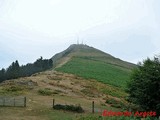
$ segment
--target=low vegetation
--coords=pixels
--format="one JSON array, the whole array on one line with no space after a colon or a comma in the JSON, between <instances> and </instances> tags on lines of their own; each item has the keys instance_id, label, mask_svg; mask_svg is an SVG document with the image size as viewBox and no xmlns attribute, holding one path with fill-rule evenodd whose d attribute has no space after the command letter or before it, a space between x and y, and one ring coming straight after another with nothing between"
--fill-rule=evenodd
<instances>
[{"instance_id":1,"label":"low vegetation","mask_svg":"<svg viewBox=\"0 0 160 120\"><path fill-rule=\"evenodd\" d=\"M60 90L53 90L49 88L45 88L43 89L39 89L38 92L39 94L45 96L49 96L61 93L63 92Z\"/></svg>"},{"instance_id":2,"label":"low vegetation","mask_svg":"<svg viewBox=\"0 0 160 120\"><path fill-rule=\"evenodd\" d=\"M105 103L110 104L112 107L119 108L126 110L127 110L128 106L128 104L123 101L122 103L122 100L117 100L113 98L107 98Z\"/></svg>"},{"instance_id":3,"label":"low vegetation","mask_svg":"<svg viewBox=\"0 0 160 120\"><path fill-rule=\"evenodd\" d=\"M88 89L82 89L81 92L86 95L90 97L95 97L94 92L92 90Z\"/></svg>"},{"instance_id":4,"label":"low vegetation","mask_svg":"<svg viewBox=\"0 0 160 120\"><path fill-rule=\"evenodd\" d=\"M63 110L75 112L79 113L83 113L84 112L83 108L79 105L65 105L57 104L53 106L54 109L59 110Z\"/></svg>"},{"instance_id":5,"label":"low vegetation","mask_svg":"<svg viewBox=\"0 0 160 120\"><path fill-rule=\"evenodd\" d=\"M24 94L22 93L26 90L24 89L28 89L27 88L20 86L14 85L12 85L10 86L1 87L0 90L0 95L19 95Z\"/></svg>"},{"instance_id":6,"label":"low vegetation","mask_svg":"<svg viewBox=\"0 0 160 120\"><path fill-rule=\"evenodd\" d=\"M38 92L40 95L45 95L43 96L48 95L52 95L53 93L53 91L51 89L47 88L43 89L39 89Z\"/></svg>"}]
</instances>

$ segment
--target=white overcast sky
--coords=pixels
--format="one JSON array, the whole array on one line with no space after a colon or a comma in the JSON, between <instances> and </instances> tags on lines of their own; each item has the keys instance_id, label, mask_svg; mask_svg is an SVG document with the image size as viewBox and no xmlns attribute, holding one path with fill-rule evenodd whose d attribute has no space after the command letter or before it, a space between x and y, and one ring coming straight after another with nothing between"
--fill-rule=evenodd
<instances>
[{"instance_id":1,"label":"white overcast sky","mask_svg":"<svg viewBox=\"0 0 160 120\"><path fill-rule=\"evenodd\" d=\"M18 60L20 64L24 64L29 63L34 61L41 56L44 58L51 58L55 54L65 49L70 45L76 43L78 38L80 42L83 41L86 45L92 46L121 59L127 61L135 63L142 60L160 53L160 6L160 0L0 0L0 68L4 67L5 68L9 66L13 61Z\"/></svg>"}]
</instances>

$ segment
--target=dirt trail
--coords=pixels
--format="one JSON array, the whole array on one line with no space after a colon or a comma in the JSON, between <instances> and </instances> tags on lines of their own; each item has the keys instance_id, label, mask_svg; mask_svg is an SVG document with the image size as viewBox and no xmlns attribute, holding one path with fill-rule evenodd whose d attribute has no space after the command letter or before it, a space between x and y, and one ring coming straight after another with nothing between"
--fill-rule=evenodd
<instances>
[{"instance_id":1,"label":"dirt trail","mask_svg":"<svg viewBox=\"0 0 160 120\"><path fill-rule=\"evenodd\" d=\"M68 62L71 58L72 57L63 57L58 63L56 67L57 68L61 67L63 65Z\"/></svg>"}]
</instances>

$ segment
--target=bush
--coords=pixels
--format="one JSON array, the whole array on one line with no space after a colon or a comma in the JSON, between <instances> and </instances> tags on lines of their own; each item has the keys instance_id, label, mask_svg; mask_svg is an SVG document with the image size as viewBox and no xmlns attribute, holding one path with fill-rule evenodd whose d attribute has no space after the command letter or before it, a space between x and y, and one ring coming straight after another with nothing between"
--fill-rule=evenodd
<instances>
[{"instance_id":1,"label":"bush","mask_svg":"<svg viewBox=\"0 0 160 120\"><path fill-rule=\"evenodd\" d=\"M112 107L121 108L122 108L126 109L127 107L125 104L120 101L116 100L112 98L107 98L106 103L110 104Z\"/></svg>"},{"instance_id":2,"label":"bush","mask_svg":"<svg viewBox=\"0 0 160 120\"><path fill-rule=\"evenodd\" d=\"M83 113L84 111L80 105L66 105L56 104L58 105L54 105L53 108L57 110L63 110L75 112L79 113Z\"/></svg>"},{"instance_id":3,"label":"bush","mask_svg":"<svg viewBox=\"0 0 160 120\"><path fill-rule=\"evenodd\" d=\"M39 89L38 92L39 94L44 95L52 95L53 93L50 89L46 88L44 89Z\"/></svg>"},{"instance_id":4,"label":"bush","mask_svg":"<svg viewBox=\"0 0 160 120\"><path fill-rule=\"evenodd\" d=\"M18 86L9 86L3 89L8 92L13 92L22 91L24 89Z\"/></svg>"},{"instance_id":5,"label":"bush","mask_svg":"<svg viewBox=\"0 0 160 120\"><path fill-rule=\"evenodd\" d=\"M90 97L95 97L93 91L92 91L89 89L82 89L81 92Z\"/></svg>"},{"instance_id":6,"label":"bush","mask_svg":"<svg viewBox=\"0 0 160 120\"><path fill-rule=\"evenodd\" d=\"M131 102L140 106L140 108L144 111L154 111L157 113L157 117L159 117L160 115L160 101L159 97L160 93L160 57L156 57L153 59L149 59L149 58L143 61L143 63L139 63L138 68L134 70L131 77L131 81L128 84L128 89L126 90L129 94L128 99L129 97L129 102Z\"/></svg>"},{"instance_id":7,"label":"bush","mask_svg":"<svg viewBox=\"0 0 160 120\"><path fill-rule=\"evenodd\" d=\"M90 116L83 116L77 119L80 120L103 120L105 119L101 116L97 116L93 115L95 116L91 115L93 116L89 115Z\"/></svg>"}]
</instances>

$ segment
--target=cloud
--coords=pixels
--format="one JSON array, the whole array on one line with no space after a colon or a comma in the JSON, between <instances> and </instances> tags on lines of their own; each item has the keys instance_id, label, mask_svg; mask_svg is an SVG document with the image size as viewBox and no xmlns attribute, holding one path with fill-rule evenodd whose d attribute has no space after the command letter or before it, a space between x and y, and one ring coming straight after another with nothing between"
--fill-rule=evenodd
<instances>
[{"instance_id":1,"label":"cloud","mask_svg":"<svg viewBox=\"0 0 160 120\"><path fill-rule=\"evenodd\" d=\"M1 57L0 62L0 67L9 65L12 61L19 60L21 64L35 61L38 57L43 56L44 58L48 58L52 57L55 53L59 52L67 48L71 44L76 43L78 35L80 42L82 41L87 44L114 55L115 56L128 61L136 63L138 59L141 60L148 56L152 56L160 51L160 41L159 43L160 35L159 33L160 29L160 21L159 9L160 2L157 0L153 1L147 0L141 0L137 1L133 0L100 0L102 1L94 0L66 0L33 0L15 0L9 1L5 0L1 0L0 3L0 54Z\"/></svg>"}]
</instances>

